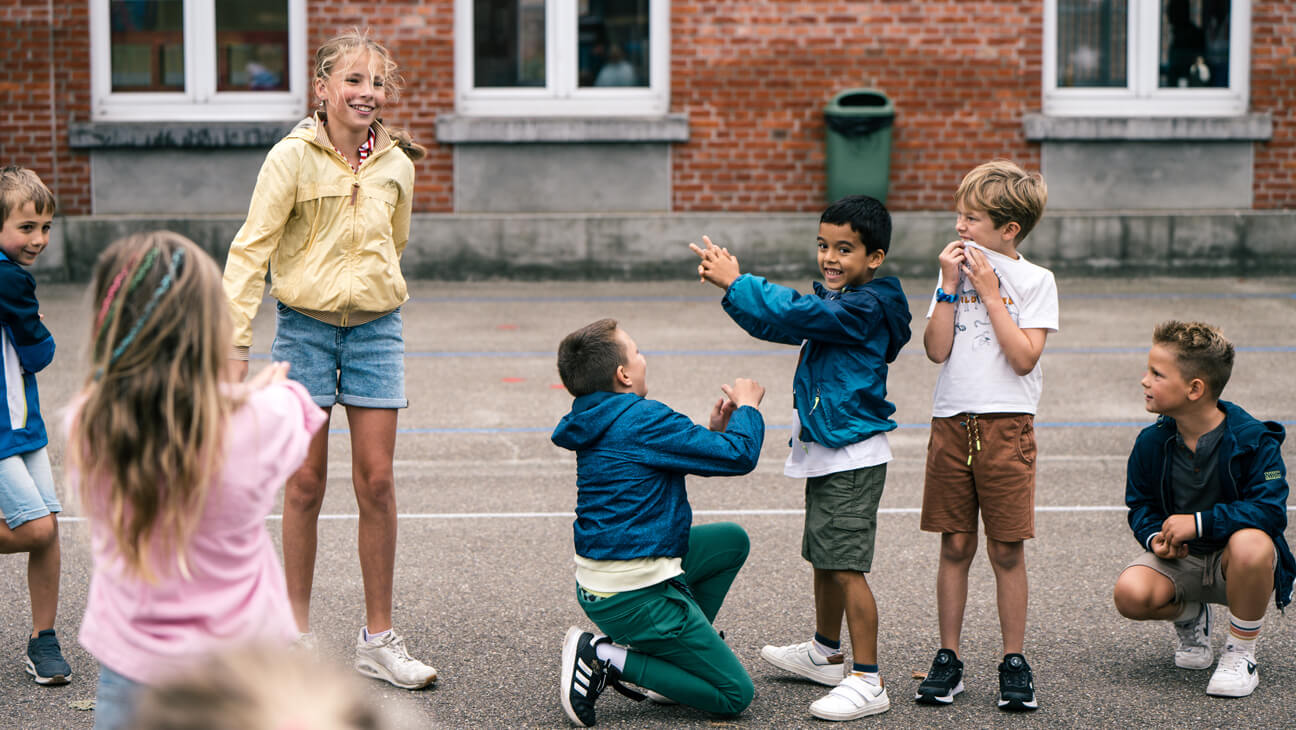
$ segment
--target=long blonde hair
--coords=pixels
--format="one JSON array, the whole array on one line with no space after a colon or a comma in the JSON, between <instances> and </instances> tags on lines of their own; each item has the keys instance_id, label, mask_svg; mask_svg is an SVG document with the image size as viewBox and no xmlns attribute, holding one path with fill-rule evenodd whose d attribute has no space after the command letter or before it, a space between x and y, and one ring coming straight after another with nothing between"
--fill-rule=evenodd
<instances>
[{"instance_id":1,"label":"long blonde hair","mask_svg":"<svg viewBox=\"0 0 1296 730\"><path fill-rule=\"evenodd\" d=\"M398 100L403 87L403 79L398 70L398 66L388 49L368 36L368 32L354 29L332 38L320 45L315 54L314 78L327 82L340 61L360 51L366 51L370 53L371 72L382 77L388 101L393 103ZM428 154L426 148L413 140L412 135L404 128L386 127L389 134L402 150L415 162Z\"/></svg>"},{"instance_id":2,"label":"long blonde hair","mask_svg":"<svg viewBox=\"0 0 1296 730\"><path fill-rule=\"evenodd\" d=\"M128 569L149 581L157 580L156 568L175 568L188 577L186 551L203 511L210 483L220 467L223 426L236 403L222 391L221 378L230 346L231 324L216 262L190 240L174 232L158 231L129 236L113 243L97 259L92 286L91 370L70 428L68 459L81 476L80 497L92 521L102 520L111 530L117 550Z\"/></svg>"}]
</instances>

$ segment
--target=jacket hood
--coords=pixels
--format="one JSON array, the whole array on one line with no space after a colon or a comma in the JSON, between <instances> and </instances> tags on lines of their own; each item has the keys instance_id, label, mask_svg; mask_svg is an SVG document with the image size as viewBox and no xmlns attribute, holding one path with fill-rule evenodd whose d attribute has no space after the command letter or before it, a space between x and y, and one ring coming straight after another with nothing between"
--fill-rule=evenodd
<instances>
[{"instance_id":1,"label":"jacket hood","mask_svg":"<svg viewBox=\"0 0 1296 730\"><path fill-rule=\"evenodd\" d=\"M1273 421L1261 421L1230 401L1218 400L1219 408L1224 411L1228 430L1234 437L1238 444L1243 445L1253 444L1263 437L1275 438L1279 446L1285 441L1285 430L1281 424ZM1177 422L1171 416L1159 415L1155 427L1168 428L1174 432L1178 431Z\"/></svg>"},{"instance_id":2,"label":"jacket hood","mask_svg":"<svg viewBox=\"0 0 1296 730\"><path fill-rule=\"evenodd\" d=\"M885 349L885 359L887 363L893 362L911 337L911 316L907 298L898 279L894 277L881 277L872 280L860 286L845 287L843 293L855 291L868 293L878 299L881 306L880 311L884 316L883 323L889 336ZM817 280L813 284L816 294L824 296L832 293Z\"/></svg>"},{"instance_id":3,"label":"jacket hood","mask_svg":"<svg viewBox=\"0 0 1296 730\"><path fill-rule=\"evenodd\" d=\"M333 146L323 131L326 120L326 114L320 110L305 118L296 124L286 137L299 139L313 143L327 150L332 150ZM394 140L386 130L381 121L377 120L372 125L375 135L374 153L385 150L395 144Z\"/></svg>"},{"instance_id":4,"label":"jacket hood","mask_svg":"<svg viewBox=\"0 0 1296 730\"><path fill-rule=\"evenodd\" d=\"M576 398L570 412L562 418L551 435L551 440L558 446L572 450L587 448L601 439L614 422L629 409L643 399L636 394L601 391Z\"/></svg>"}]
</instances>

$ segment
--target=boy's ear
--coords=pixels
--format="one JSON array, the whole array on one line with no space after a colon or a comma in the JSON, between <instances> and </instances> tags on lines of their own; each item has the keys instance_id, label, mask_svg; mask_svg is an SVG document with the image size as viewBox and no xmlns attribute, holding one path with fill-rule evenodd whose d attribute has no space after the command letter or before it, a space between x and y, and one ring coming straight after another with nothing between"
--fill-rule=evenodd
<instances>
[{"instance_id":1,"label":"boy's ear","mask_svg":"<svg viewBox=\"0 0 1296 730\"><path fill-rule=\"evenodd\" d=\"M1209 389L1202 378L1194 378L1188 382L1187 398L1191 401L1197 401L1207 396Z\"/></svg>"},{"instance_id":2,"label":"boy's ear","mask_svg":"<svg viewBox=\"0 0 1296 730\"><path fill-rule=\"evenodd\" d=\"M1006 241L1015 241L1021 230L1020 224L1015 221L1009 221L1002 226L999 230L1000 233Z\"/></svg>"},{"instance_id":3,"label":"boy's ear","mask_svg":"<svg viewBox=\"0 0 1296 730\"><path fill-rule=\"evenodd\" d=\"M867 267L872 270L880 268L886 256L886 251L879 248L872 251L868 252L866 262Z\"/></svg>"},{"instance_id":4,"label":"boy's ear","mask_svg":"<svg viewBox=\"0 0 1296 730\"><path fill-rule=\"evenodd\" d=\"M618 365L614 375L614 383L619 388L632 388L634 384L623 365Z\"/></svg>"}]
</instances>

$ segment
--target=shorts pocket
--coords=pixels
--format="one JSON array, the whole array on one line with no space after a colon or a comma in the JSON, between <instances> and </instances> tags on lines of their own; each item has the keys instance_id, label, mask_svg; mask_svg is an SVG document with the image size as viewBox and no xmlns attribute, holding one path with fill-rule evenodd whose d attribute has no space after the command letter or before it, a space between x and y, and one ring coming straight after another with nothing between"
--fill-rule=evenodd
<instances>
[{"instance_id":1,"label":"shorts pocket","mask_svg":"<svg viewBox=\"0 0 1296 730\"><path fill-rule=\"evenodd\" d=\"M1022 426L1017 439L1017 456L1024 463L1029 465L1035 462L1037 451L1035 435L1032 422L1026 422Z\"/></svg>"}]
</instances>

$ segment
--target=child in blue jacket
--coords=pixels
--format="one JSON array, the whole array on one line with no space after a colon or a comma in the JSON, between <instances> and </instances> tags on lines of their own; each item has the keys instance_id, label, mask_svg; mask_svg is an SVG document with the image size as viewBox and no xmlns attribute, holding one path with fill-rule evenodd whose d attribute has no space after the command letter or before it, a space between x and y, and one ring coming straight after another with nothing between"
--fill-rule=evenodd
<instances>
[{"instance_id":1,"label":"child in blue jacket","mask_svg":"<svg viewBox=\"0 0 1296 730\"><path fill-rule=\"evenodd\" d=\"M1155 329L1143 385L1146 409L1161 416L1138 435L1128 462L1126 492L1129 525L1144 551L1121 572L1113 597L1119 613L1134 620L1172 620L1179 640L1174 663L1184 669L1207 669L1213 664L1210 603L1228 605L1229 633L1206 692L1212 696L1245 697L1259 685L1255 649L1270 595L1280 610L1291 601L1296 564L1286 539L1288 483L1281 448L1285 433L1280 423L1259 421L1238 406L1219 399L1232 371L1234 347L1215 327L1204 323L1167 321Z\"/></svg>"},{"instance_id":2,"label":"child in blue jacket","mask_svg":"<svg viewBox=\"0 0 1296 730\"><path fill-rule=\"evenodd\" d=\"M802 346L793 386L797 431L784 471L787 476L805 479L805 520L801 555L813 565L816 632L811 640L786 646L764 646L761 657L773 666L834 689L810 706L811 715L828 720L849 720L889 710L889 699L877 666L877 605L867 582L874 550L878 507L891 454L886 433L896 428L893 405L886 400L887 368L910 338L910 310L898 279L874 277L889 249L891 226L890 214L877 199L851 195L829 206L821 216L817 240L818 262L824 283L815 282L813 296L741 272L736 257L704 237L705 249L689 244L701 259L699 277L725 290L722 305L737 325L762 340ZM841 646L841 623L844 612L852 641L853 666L846 673Z\"/></svg>"},{"instance_id":3,"label":"child in blue jacket","mask_svg":"<svg viewBox=\"0 0 1296 730\"><path fill-rule=\"evenodd\" d=\"M595 724L594 702L608 684L639 700L642 696L619 685L622 678L652 692L656 697L723 715L736 715L749 705L755 692L749 675L711 624L749 551L746 531L732 522L693 526L684 475L741 475L756 468L765 429L758 407L765 391L757 382L739 377L715 404L706 429L659 402L646 399L646 360L631 337L611 319L602 319L566 336L558 348L558 368L563 384L576 400L552 433L554 444L577 452L577 502L574 526L577 598L583 610L605 636L571 627L564 641L560 682L560 701L570 721L584 728Z\"/></svg>"}]
</instances>

